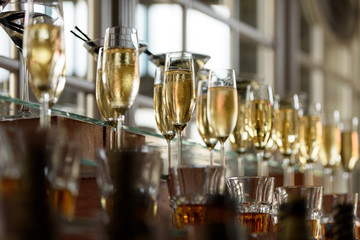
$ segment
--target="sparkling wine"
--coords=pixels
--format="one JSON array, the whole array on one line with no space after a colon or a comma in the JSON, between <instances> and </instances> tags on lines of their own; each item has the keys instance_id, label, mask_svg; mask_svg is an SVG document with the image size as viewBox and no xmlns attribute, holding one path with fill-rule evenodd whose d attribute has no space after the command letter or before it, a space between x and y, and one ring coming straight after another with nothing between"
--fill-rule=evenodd
<instances>
[{"instance_id":1,"label":"sparkling wine","mask_svg":"<svg viewBox=\"0 0 360 240\"><path fill-rule=\"evenodd\" d=\"M298 115L298 111L294 109L280 109L274 111L274 126L276 142L279 150L283 155L289 156L296 152L298 148L298 134L299 128L298 119L299 119Z\"/></svg>"},{"instance_id":2,"label":"sparkling wine","mask_svg":"<svg viewBox=\"0 0 360 240\"><path fill-rule=\"evenodd\" d=\"M340 162L341 142L341 133L339 127L335 125L324 125L323 128L322 147L319 153L319 156L324 167L327 168L334 168L338 166Z\"/></svg>"},{"instance_id":3,"label":"sparkling wine","mask_svg":"<svg viewBox=\"0 0 360 240\"><path fill-rule=\"evenodd\" d=\"M270 101L266 100L254 100L247 103L247 130L250 136L255 147L259 149L264 149L269 139L271 131L272 123L271 112L271 108Z\"/></svg>"},{"instance_id":4,"label":"sparkling wine","mask_svg":"<svg viewBox=\"0 0 360 240\"><path fill-rule=\"evenodd\" d=\"M264 160L269 160L273 155L277 148L276 140L275 138L275 134L273 130L271 132L271 136L270 136L268 141L265 147L264 152Z\"/></svg>"},{"instance_id":5,"label":"sparkling wine","mask_svg":"<svg viewBox=\"0 0 360 240\"><path fill-rule=\"evenodd\" d=\"M238 213L237 215L237 219L239 223L240 223L244 226L252 233L268 232L270 228L271 220L271 215L268 213Z\"/></svg>"},{"instance_id":6,"label":"sparkling wine","mask_svg":"<svg viewBox=\"0 0 360 240\"><path fill-rule=\"evenodd\" d=\"M166 112L164 104L163 91L163 86L165 86L161 83L162 84L156 84L154 87L154 100L155 118L157 126L162 135L168 140L172 140L173 139L175 135L175 131L174 127L169 121L168 116Z\"/></svg>"},{"instance_id":7,"label":"sparkling wine","mask_svg":"<svg viewBox=\"0 0 360 240\"><path fill-rule=\"evenodd\" d=\"M205 219L207 210L207 206L204 204L186 204L182 205L177 206L174 214L173 215L174 228L177 229L181 229L187 226L188 225L200 225L205 224Z\"/></svg>"},{"instance_id":8,"label":"sparkling wine","mask_svg":"<svg viewBox=\"0 0 360 240\"><path fill-rule=\"evenodd\" d=\"M302 116L299 121L299 140L301 159L304 160L303 164L309 163L313 163L317 160L319 151L322 143L322 125L321 118L317 116L313 116Z\"/></svg>"},{"instance_id":9,"label":"sparkling wine","mask_svg":"<svg viewBox=\"0 0 360 240\"><path fill-rule=\"evenodd\" d=\"M353 170L356 164L359 159L359 151L358 132L356 131L350 131L348 132L342 132L341 135L341 160L343 168L345 171L349 172Z\"/></svg>"},{"instance_id":10,"label":"sparkling wine","mask_svg":"<svg viewBox=\"0 0 360 240\"><path fill-rule=\"evenodd\" d=\"M217 142L217 140L211 127L209 121L207 113L207 95L202 95L198 97L197 101L196 116L197 128L199 133L209 150L212 150L215 146Z\"/></svg>"},{"instance_id":11,"label":"sparkling wine","mask_svg":"<svg viewBox=\"0 0 360 240\"><path fill-rule=\"evenodd\" d=\"M229 136L230 141L232 145L232 149L236 151L239 154L244 154L251 146L251 142L250 138L246 129L246 104L239 104L238 107L238 112L237 121L234 129L230 135Z\"/></svg>"},{"instance_id":12,"label":"sparkling wine","mask_svg":"<svg viewBox=\"0 0 360 240\"><path fill-rule=\"evenodd\" d=\"M30 25L28 29L27 37L31 39L31 41L27 41L24 51L24 56L26 60L26 65L29 71L31 77L30 80L30 85L36 98L40 100L43 93L49 93L50 99L55 96L56 90L60 81L64 79L65 57L64 49L63 49L61 41L61 27L45 23L38 23L40 24Z\"/></svg>"},{"instance_id":13,"label":"sparkling wine","mask_svg":"<svg viewBox=\"0 0 360 240\"><path fill-rule=\"evenodd\" d=\"M112 108L111 107L109 100L105 91L104 83L102 81L102 69L98 69L96 79L96 100L99 111L101 115L104 119L110 126L115 127L117 126L117 122L116 117L117 116L116 111Z\"/></svg>"},{"instance_id":14,"label":"sparkling wine","mask_svg":"<svg viewBox=\"0 0 360 240\"><path fill-rule=\"evenodd\" d=\"M104 86L110 105L110 107L120 115L124 115L126 111L133 103L137 95L139 89L140 81L138 63L136 50L131 48L110 48L104 50L103 61L103 72L105 80L102 81L106 82Z\"/></svg>"},{"instance_id":15,"label":"sparkling wine","mask_svg":"<svg viewBox=\"0 0 360 240\"><path fill-rule=\"evenodd\" d=\"M164 95L166 108L169 120L176 128L181 129L185 128L186 124L191 120L195 106L196 95L194 85L193 79L193 75L192 71L182 70L172 70L170 71L165 71L164 81L165 83Z\"/></svg>"},{"instance_id":16,"label":"sparkling wine","mask_svg":"<svg viewBox=\"0 0 360 240\"><path fill-rule=\"evenodd\" d=\"M221 142L225 142L225 141L233 130L236 124L238 112L238 108L237 93L236 89L232 87L213 87L208 90L209 92L207 103L209 111L208 110L210 125L213 130L215 135L219 140Z\"/></svg>"}]
</instances>

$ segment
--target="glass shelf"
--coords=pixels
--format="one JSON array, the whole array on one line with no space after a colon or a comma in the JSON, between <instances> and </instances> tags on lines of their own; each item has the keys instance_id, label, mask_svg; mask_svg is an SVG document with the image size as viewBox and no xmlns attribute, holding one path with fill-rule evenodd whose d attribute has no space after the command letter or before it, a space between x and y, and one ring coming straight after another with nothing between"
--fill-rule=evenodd
<instances>
[{"instance_id":1,"label":"glass shelf","mask_svg":"<svg viewBox=\"0 0 360 240\"><path fill-rule=\"evenodd\" d=\"M11 121L19 119L36 118L39 116L40 104L32 102L25 102L19 99L9 97L9 96L0 95L0 117L2 121ZM164 170L163 174L167 174L167 146L166 141L163 136L157 133L130 126L124 126L126 131L139 135L144 136L146 145L159 150L164 163ZM208 164L210 154L206 147L202 143L196 142L190 139L183 139L183 157L187 163L198 164ZM101 127L110 128L110 127L106 122L95 119L77 114L60 110L56 108L51 109L53 116L58 116L97 125ZM232 151L227 151L226 153L227 175L231 176L238 175L238 156L236 152ZM245 160L245 175L256 175L256 158L254 154L250 153L243 156ZM281 164L279 161L269 160L270 174L282 174ZM94 159L83 158L81 162L83 165L92 166L96 166ZM176 143L177 139L175 138L172 145L174 166L176 163L176 156L177 152ZM21 109L22 104L30 109L30 113L21 113L20 109ZM217 159L219 159L219 150L214 152L215 164Z\"/></svg>"}]
</instances>

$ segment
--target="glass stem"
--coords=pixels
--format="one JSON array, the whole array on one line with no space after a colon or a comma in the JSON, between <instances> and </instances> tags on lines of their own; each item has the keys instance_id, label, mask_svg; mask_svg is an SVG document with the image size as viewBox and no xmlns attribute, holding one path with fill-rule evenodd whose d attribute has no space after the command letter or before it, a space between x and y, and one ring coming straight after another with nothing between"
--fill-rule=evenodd
<instances>
[{"instance_id":1,"label":"glass stem","mask_svg":"<svg viewBox=\"0 0 360 240\"><path fill-rule=\"evenodd\" d=\"M312 163L308 163L306 164L305 165L305 170L304 177L305 177L304 181L305 185L309 186L313 186L314 185L313 176L313 165Z\"/></svg>"},{"instance_id":2,"label":"glass stem","mask_svg":"<svg viewBox=\"0 0 360 240\"><path fill-rule=\"evenodd\" d=\"M177 141L178 151L178 166L179 166L183 165L182 156L182 130L180 127L178 130L177 128L178 143Z\"/></svg>"},{"instance_id":3,"label":"glass stem","mask_svg":"<svg viewBox=\"0 0 360 240\"><path fill-rule=\"evenodd\" d=\"M238 166L238 176L245 176L245 167L243 154L238 154L238 162L237 160Z\"/></svg>"},{"instance_id":4,"label":"glass stem","mask_svg":"<svg viewBox=\"0 0 360 240\"><path fill-rule=\"evenodd\" d=\"M346 172L346 170L343 174L345 181L346 181L347 193L353 193L353 183L352 172Z\"/></svg>"},{"instance_id":5,"label":"glass stem","mask_svg":"<svg viewBox=\"0 0 360 240\"><path fill-rule=\"evenodd\" d=\"M264 155L264 151L263 150L259 150L261 151L258 151L256 155L257 155L258 166L257 167L257 175L260 176L268 176L268 165L263 159Z\"/></svg>"},{"instance_id":6,"label":"glass stem","mask_svg":"<svg viewBox=\"0 0 360 240\"><path fill-rule=\"evenodd\" d=\"M49 108L49 94L47 93L43 93L41 97L41 101L40 118L40 127L44 129L50 128L51 118L51 111Z\"/></svg>"},{"instance_id":7,"label":"glass stem","mask_svg":"<svg viewBox=\"0 0 360 240\"><path fill-rule=\"evenodd\" d=\"M286 158L282 161L284 162L283 165L283 186L294 186L295 184L295 175L293 166L291 166L289 158Z\"/></svg>"},{"instance_id":8,"label":"glass stem","mask_svg":"<svg viewBox=\"0 0 360 240\"><path fill-rule=\"evenodd\" d=\"M213 152L214 154L214 149L211 149L210 152L210 166L213 166L214 164L214 156Z\"/></svg>"},{"instance_id":9,"label":"glass stem","mask_svg":"<svg viewBox=\"0 0 360 240\"><path fill-rule=\"evenodd\" d=\"M172 166L172 151L171 140L166 140L167 142L168 158L168 168L170 169Z\"/></svg>"},{"instance_id":10,"label":"glass stem","mask_svg":"<svg viewBox=\"0 0 360 240\"><path fill-rule=\"evenodd\" d=\"M27 67L26 66L26 62L23 58L21 51L20 52L20 57L23 61L23 70L24 74L23 79L22 93L21 100L26 101L24 102L29 102L29 91L28 84L30 76L30 72L29 72ZM21 112L30 112L30 108L28 106L22 105L21 108Z\"/></svg>"},{"instance_id":11,"label":"glass stem","mask_svg":"<svg viewBox=\"0 0 360 240\"><path fill-rule=\"evenodd\" d=\"M325 168L324 171L324 194L328 194L333 193L333 182L332 169L330 168Z\"/></svg>"},{"instance_id":12,"label":"glass stem","mask_svg":"<svg viewBox=\"0 0 360 240\"><path fill-rule=\"evenodd\" d=\"M227 166L225 164L225 148L224 143L222 140L220 143L221 147L220 148L220 162L222 167L223 167Z\"/></svg>"},{"instance_id":13,"label":"glass stem","mask_svg":"<svg viewBox=\"0 0 360 240\"><path fill-rule=\"evenodd\" d=\"M124 120L125 118L123 114L122 116L120 116L117 122L117 150L120 150L123 146L123 130Z\"/></svg>"}]
</instances>

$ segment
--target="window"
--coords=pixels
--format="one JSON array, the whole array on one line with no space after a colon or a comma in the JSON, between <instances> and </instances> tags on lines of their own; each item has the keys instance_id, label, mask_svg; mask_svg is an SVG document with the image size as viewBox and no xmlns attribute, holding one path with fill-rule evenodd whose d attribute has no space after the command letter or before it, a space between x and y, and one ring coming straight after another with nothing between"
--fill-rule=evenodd
<instances>
[{"instance_id":1,"label":"window","mask_svg":"<svg viewBox=\"0 0 360 240\"><path fill-rule=\"evenodd\" d=\"M243 72L263 75L268 83L273 83L275 78L274 22L275 0L241 0L219 1L215 0L189 1L166 1L160 2L148 0L140 0L137 7L136 24L140 38L148 43L148 49L154 54L183 50L195 53L209 55L211 59L206 63L205 68L234 68L238 74ZM142 72L141 88L140 93L148 97L152 97L153 91L153 80L155 65L148 60L147 56L143 55L140 64L147 67ZM145 124L147 109L152 108L152 100L146 104L140 104L136 109L136 113L142 120L137 123L147 128L152 124L152 129L158 131L154 121ZM200 140L196 127L195 116L185 131L188 138Z\"/></svg>"}]
</instances>

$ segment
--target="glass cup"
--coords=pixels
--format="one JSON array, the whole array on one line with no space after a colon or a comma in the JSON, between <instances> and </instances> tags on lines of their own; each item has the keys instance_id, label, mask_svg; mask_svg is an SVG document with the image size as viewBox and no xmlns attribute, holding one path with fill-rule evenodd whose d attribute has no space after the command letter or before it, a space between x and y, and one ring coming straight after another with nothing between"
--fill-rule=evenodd
<instances>
[{"instance_id":1,"label":"glass cup","mask_svg":"<svg viewBox=\"0 0 360 240\"><path fill-rule=\"evenodd\" d=\"M322 206L323 188L322 186L286 186L284 187L278 187L276 190L278 197L279 205L281 205L288 202L289 199L296 198L303 198L307 201L306 210L307 208L306 216L309 232L314 239L320 239L320 222Z\"/></svg>"},{"instance_id":2,"label":"glass cup","mask_svg":"<svg viewBox=\"0 0 360 240\"><path fill-rule=\"evenodd\" d=\"M355 215L357 211L358 195L357 193L350 193L348 194L327 194L323 195L322 208L321 227L321 231L322 239L333 239L333 234L332 232L334 228L334 210L338 204L349 204L353 206L354 208L354 218L353 220L355 224Z\"/></svg>"},{"instance_id":3,"label":"glass cup","mask_svg":"<svg viewBox=\"0 0 360 240\"><path fill-rule=\"evenodd\" d=\"M354 117L350 119L342 120L340 127L341 131L341 166L344 171L343 175L346 181L347 185L347 191L345 192L352 193L353 191L353 180L352 173L359 159L359 149L358 118Z\"/></svg>"},{"instance_id":4,"label":"glass cup","mask_svg":"<svg viewBox=\"0 0 360 240\"><path fill-rule=\"evenodd\" d=\"M226 178L227 189L231 196L235 201L237 205L237 220L252 233L260 233L269 232L271 221L271 210L274 186L275 181L274 177L261 177L257 176L253 177L230 177Z\"/></svg>"},{"instance_id":5,"label":"glass cup","mask_svg":"<svg viewBox=\"0 0 360 240\"><path fill-rule=\"evenodd\" d=\"M32 91L37 99L41 103L40 114L40 127L45 128L49 128L51 123L51 107L53 103L57 101L65 85L65 47L64 24L62 1L58 0L39 1L31 0L28 3L28 8L25 13L25 21L23 43L23 53L25 64L30 76L29 81Z\"/></svg>"},{"instance_id":6,"label":"glass cup","mask_svg":"<svg viewBox=\"0 0 360 240\"><path fill-rule=\"evenodd\" d=\"M322 146L319 153L319 157L323 166L324 170L324 193L327 194L333 193L333 178L334 170L340 165L341 161L341 141L340 118L340 113L337 109L333 111L325 111L322 126Z\"/></svg>"},{"instance_id":7,"label":"glass cup","mask_svg":"<svg viewBox=\"0 0 360 240\"><path fill-rule=\"evenodd\" d=\"M171 167L168 180L168 189L170 197L170 206L172 214L173 228L178 230L183 229L189 226L202 225L206 223L207 203L209 197L218 194L223 194L225 182L225 168L221 166L197 166L184 165L176 167Z\"/></svg>"},{"instance_id":8,"label":"glass cup","mask_svg":"<svg viewBox=\"0 0 360 240\"><path fill-rule=\"evenodd\" d=\"M101 198L101 204L110 221L110 225L123 223L129 221L124 225L135 224L149 225L156 215L158 194L160 185L161 166L160 156L158 150L143 148L130 148L119 151L100 149L96 150L97 172L97 182L100 190Z\"/></svg>"},{"instance_id":9,"label":"glass cup","mask_svg":"<svg viewBox=\"0 0 360 240\"><path fill-rule=\"evenodd\" d=\"M117 136L117 148L121 149L124 142L124 132L123 128L125 123L125 113L133 104L138 93L140 84L139 63L138 59L139 55L137 31L136 29L128 27L115 27L106 28L104 41L102 67L103 74L102 79L104 88L102 93L109 103L108 109L104 111L114 112L112 117L117 124L116 128Z\"/></svg>"},{"instance_id":10,"label":"glass cup","mask_svg":"<svg viewBox=\"0 0 360 240\"><path fill-rule=\"evenodd\" d=\"M272 120L273 92L271 86L263 83L259 83L259 85L248 85L246 93L246 107L247 131L256 150L257 160L258 161L257 174L259 176L265 176L266 172L267 164L264 164L263 160L264 156L265 148L269 140L271 135L272 125Z\"/></svg>"}]
</instances>

